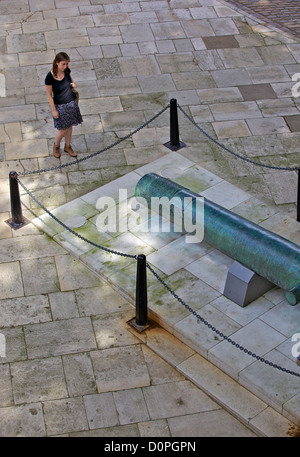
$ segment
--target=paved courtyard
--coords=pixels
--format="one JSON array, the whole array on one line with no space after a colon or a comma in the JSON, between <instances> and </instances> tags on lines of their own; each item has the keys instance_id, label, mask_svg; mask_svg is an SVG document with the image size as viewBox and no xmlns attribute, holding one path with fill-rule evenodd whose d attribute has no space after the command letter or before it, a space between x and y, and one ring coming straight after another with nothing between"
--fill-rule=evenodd
<instances>
[{"instance_id":1,"label":"paved courtyard","mask_svg":"<svg viewBox=\"0 0 300 457\"><path fill-rule=\"evenodd\" d=\"M94 201L84 201L85 197L117 180L117 185L129 183L131 175L154 161L159 164L171 156L164 144L170 137L168 111L131 136L127 135L166 107L172 97L213 138L245 158L278 168L261 167L235 157L200 132L186 117L179 113L181 139L187 145L177 152L180 173L169 175L190 186L200 185L199 173L205 169L206 179L199 192L223 182L217 194L225 206L232 203L230 189L238 189L238 194L246 196L240 209L254 221L299 244L300 233L296 217L297 173L291 169L299 166L299 97L291 92L296 81L292 76L300 72L300 44L297 37L265 25L260 19L221 0L122 1L114 0L2 0L0 4L0 76L2 81L0 103L0 263L1 277L0 306L0 332L5 336L6 355L0 358L0 435L5 436L236 436L292 436L299 433L300 394L294 378L282 383L261 373L261 379L273 386L273 401L252 390L255 369L242 386L234 371L227 375L216 361L218 354L208 360L189 340L182 341L171 325L150 329L145 336L136 333L125 324L135 314L131 302L115 290L114 277L110 278L113 287L98 277L90 264L82 262L82 245L71 246L32 223L14 232L5 222L10 216L8 172L15 169L24 184L46 208L54 210L68 204L73 227L81 228L76 217L78 198L85 202L82 217L88 218L91 237L97 235L97 241L109 245L111 237L96 231L92 223L98 214ZM299 305L292 307L285 301L283 291L276 289L253 307L243 309L223 300L218 282L210 284L201 298L208 314L215 316L227 309L231 317L226 324L233 335L247 326L249 345L254 333L258 341L268 331L272 345L257 345L261 354L294 371L299 370L291 353L291 336L300 330ZM59 163L52 155L54 128L44 86L44 78L56 53L61 50L70 54L73 79L77 81L84 124L74 129L73 145L80 159L103 149L122 138L126 140L94 157L57 170L22 176L22 173L55 167ZM22 190L23 213L31 221L44 214L39 205ZM202 279L213 278L221 259L216 252L210 270L202 265ZM186 160L195 167L192 174L184 175ZM199 282L194 270L190 268L188 281ZM59 161L63 166L71 160L65 153ZM119 248L132 248L128 239ZM254 322L252 311L262 318ZM282 385L279 402L276 391ZM231 355L224 349L224 360Z\"/></svg>"}]
</instances>

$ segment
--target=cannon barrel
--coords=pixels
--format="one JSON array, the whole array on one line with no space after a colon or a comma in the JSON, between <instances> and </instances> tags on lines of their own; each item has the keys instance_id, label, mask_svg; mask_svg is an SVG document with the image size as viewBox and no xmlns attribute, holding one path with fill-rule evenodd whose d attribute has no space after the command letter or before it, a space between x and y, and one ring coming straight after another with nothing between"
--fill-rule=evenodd
<instances>
[{"instance_id":1,"label":"cannon barrel","mask_svg":"<svg viewBox=\"0 0 300 457\"><path fill-rule=\"evenodd\" d=\"M294 243L274 233L269 231L205 198L204 199L204 241L245 266L264 278L286 291L286 298L289 304L294 305L300 302L300 247ZM166 197L170 200L175 197L179 197L182 203L182 209L184 213L184 197L191 197L196 200L200 195L168 179L153 173L145 174L138 182L135 191L136 198L143 197L151 207L151 197L159 198Z\"/></svg>"}]
</instances>

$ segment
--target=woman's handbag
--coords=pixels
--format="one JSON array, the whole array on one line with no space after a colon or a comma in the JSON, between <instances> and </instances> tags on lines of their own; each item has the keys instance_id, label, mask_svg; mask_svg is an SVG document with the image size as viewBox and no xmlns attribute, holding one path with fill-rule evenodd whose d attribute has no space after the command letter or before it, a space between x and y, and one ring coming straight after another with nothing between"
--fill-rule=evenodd
<instances>
[{"instance_id":1,"label":"woman's handbag","mask_svg":"<svg viewBox=\"0 0 300 457\"><path fill-rule=\"evenodd\" d=\"M74 88L72 88L73 93L76 95L77 104L79 101L79 95L78 91Z\"/></svg>"}]
</instances>

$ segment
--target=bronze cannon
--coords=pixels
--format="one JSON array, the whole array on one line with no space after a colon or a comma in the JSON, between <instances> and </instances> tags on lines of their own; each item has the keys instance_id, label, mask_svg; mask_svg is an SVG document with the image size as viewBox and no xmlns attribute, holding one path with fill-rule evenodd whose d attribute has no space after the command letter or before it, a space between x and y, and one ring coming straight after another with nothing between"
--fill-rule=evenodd
<instances>
[{"instance_id":1,"label":"bronze cannon","mask_svg":"<svg viewBox=\"0 0 300 457\"><path fill-rule=\"evenodd\" d=\"M290 305L295 305L300 302L300 247L294 243L276 234L271 232L223 207L204 198L204 232L203 241L214 247L262 277L286 291L286 299ZM143 197L151 206L151 197L166 197L170 200L175 197L179 198L182 202L182 209L184 213L184 197L191 197L196 200L200 195L168 179L154 173L150 173L143 176L136 185L135 194L136 198Z\"/></svg>"}]
</instances>

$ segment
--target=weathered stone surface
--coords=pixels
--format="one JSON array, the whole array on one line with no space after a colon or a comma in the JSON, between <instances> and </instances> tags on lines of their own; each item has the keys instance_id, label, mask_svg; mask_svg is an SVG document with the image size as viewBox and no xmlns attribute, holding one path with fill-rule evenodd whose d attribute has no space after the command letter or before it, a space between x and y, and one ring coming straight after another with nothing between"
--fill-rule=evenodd
<instances>
[{"instance_id":1,"label":"weathered stone surface","mask_svg":"<svg viewBox=\"0 0 300 457\"><path fill-rule=\"evenodd\" d=\"M24 405L7 407L8 408L1 408L0 413L0 419L2 424L1 431L1 436L6 437L41 437L46 436L45 426L43 416L42 405L38 403Z\"/></svg>"},{"instance_id":2,"label":"weathered stone surface","mask_svg":"<svg viewBox=\"0 0 300 457\"><path fill-rule=\"evenodd\" d=\"M50 322L37 325L25 326L25 335L27 343L28 353L30 358L43 357L79 352L95 349L96 345L92 328L91 323L89 318L76 318L67 321L63 320L55 322Z\"/></svg>"},{"instance_id":3,"label":"weathered stone surface","mask_svg":"<svg viewBox=\"0 0 300 457\"><path fill-rule=\"evenodd\" d=\"M11 262L4 265L2 263L0 267L2 282L1 280L2 287L1 285L0 298L4 299L22 296L24 295L19 262Z\"/></svg>"},{"instance_id":4,"label":"weathered stone surface","mask_svg":"<svg viewBox=\"0 0 300 457\"><path fill-rule=\"evenodd\" d=\"M13 363L11 367L13 380L13 389L16 404L33 403L33 402L50 400L55 398L64 397L67 395L67 390L61 358L57 357L40 360L32 360Z\"/></svg>"},{"instance_id":5,"label":"weathered stone surface","mask_svg":"<svg viewBox=\"0 0 300 457\"><path fill-rule=\"evenodd\" d=\"M3 300L1 303L0 326L1 328L8 327L12 327L20 325L50 321L51 319L49 304L47 297L38 295L31 297L25 297L15 298L13 301L9 300Z\"/></svg>"},{"instance_id":6,"label":"weathered stone surface","mask_svg":"<svg viewBox=\"0 0 300 457\"><path fill-rule=\"evenodd\" d=\"M75 397L71 398L48 401L44 403L44 417L48 435L55 435L84 430L88 429L88 423L86 417L84 405L82 397Z\"/></svg>"},{"instance_id":7,"label":"weathered stone surface","mask_svg":"<svg viewBox=\"0 0 300 457\"><path fill-rule=\"evenodd\" d=\"M150 385L150 379L142 354L140 346L134 346L116 348L104 349L101 351L94 351L91 355L96 377L98 392L110 392L122 389L129 389L133 387L140 387ZM124 373L124 367L127 367L126 373Z\"/></svg>"},{"instance_id":8,"label":"weathered stone surface","mask_svg":"<svg viewBox=\"0 0 300 457\"><path fill-rule=\"evenodd\" d=\"M15 34L8 38L7 43L8 53L14 53L36 51L46 51L46 45L43 32L37 33L28 33L24 35L20 34Z\"/></svg>"},{"instance_id":9,"label":"weathered stone surface","mask_svg":"<svg viewBox=\"0 0 300 457\"><path fill-rule=\"evenodd\" d=\"M42 156L48 156L49 154L48 147L46 139L33 139L35 140L30 140L19 142L10 142L5 145L5 153L7 160L11 160L32 158Z\"/></svg>"}]
</instances>

